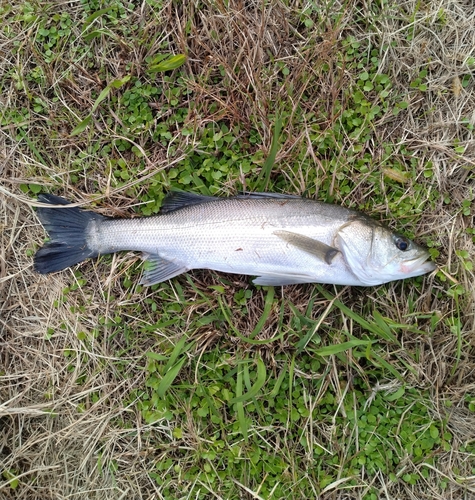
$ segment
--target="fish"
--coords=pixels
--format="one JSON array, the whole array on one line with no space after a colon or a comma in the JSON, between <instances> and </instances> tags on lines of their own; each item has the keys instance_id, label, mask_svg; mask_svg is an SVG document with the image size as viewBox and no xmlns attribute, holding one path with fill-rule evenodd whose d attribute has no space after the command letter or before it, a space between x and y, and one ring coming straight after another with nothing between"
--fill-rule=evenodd
<instances>
[{"instance_id":1,"label":"fish","mask_svg":"<svg viewBox=\"0 0 475 500\"><path fill-rule=\"evenodd\" d=\"M180 191L172 191L166 197L158 214L146 217L113 218L76 207L67 207L70 203L63 198L50 194L40 194L37 199L45 205L37 208L37 214L50 239L34 256L34 268L38 273L45 274L63 270L90 258L122 251L139 251L146 262L140 283L147 286L160 283L193 269L208 269L222 272L254 276L253 284L267 286L279 286L304 283L317 283L356 286L372 286L425 274L436 269L428 251L403 235L393 231L374 219L358 211L294 195L275 193L245 193L230 197L216 197Z\"/></svg>"}]
</instances>

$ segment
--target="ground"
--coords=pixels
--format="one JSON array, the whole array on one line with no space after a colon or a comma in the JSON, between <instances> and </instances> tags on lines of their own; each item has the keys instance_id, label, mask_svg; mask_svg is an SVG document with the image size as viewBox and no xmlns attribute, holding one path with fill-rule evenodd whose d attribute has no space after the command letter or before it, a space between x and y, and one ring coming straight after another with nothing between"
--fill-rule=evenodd
<instances>
[{"instance_id":1,"label":"ground","mask_svg":"<svg viewBox=\"0 0 475 500\"><path fill-rule=\"evenodd\" d=\"M475 14L472 1L337 1L307 2L111 0L54 1L20 0L0 5L0 429L0 499L174 499L178 498L269 499L471 499L475 493L475 274L474 270L475 122ZM110 216L140 216L156 213L170 187L225 197L244 189L299 194L363 211L428 247L439 269L430 275L371 288L300 285L273 288L252 285L251 278L199 270L149 288L140 285L141 256L129 252L102 257L53 275L41 276L32 269L33 255L47 238L35 214L36 194L49 191Z\"/></svg>"}]
</instances>

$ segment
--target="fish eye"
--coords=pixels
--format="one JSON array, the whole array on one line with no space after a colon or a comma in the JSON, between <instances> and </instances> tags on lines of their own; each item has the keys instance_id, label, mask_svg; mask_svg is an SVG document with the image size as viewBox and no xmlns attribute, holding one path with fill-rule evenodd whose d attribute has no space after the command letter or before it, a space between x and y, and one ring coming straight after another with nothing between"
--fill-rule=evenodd
<instances>
[{"instance_id":1,"label":"fish eye","mask_svg":"<svg viewBox=\"0 0 475 500\"><path fill-rule=\"evenodd\" d=\"M409 240L403 237L399 236L398 236L395 241L395 244L398 249L402 251L404 251L408 250L410 244Z\"/></svg>"}]
</instances>

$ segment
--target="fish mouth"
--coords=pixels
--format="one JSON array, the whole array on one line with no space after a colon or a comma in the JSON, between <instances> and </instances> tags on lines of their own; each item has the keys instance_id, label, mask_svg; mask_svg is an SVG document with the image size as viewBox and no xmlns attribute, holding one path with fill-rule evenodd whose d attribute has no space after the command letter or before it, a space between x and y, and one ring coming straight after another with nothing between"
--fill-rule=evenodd
<instances>
[{"instance_id":1,"label":"fish mouth","mask_svg":"<svg viewBox=\"0 0 475 500\"><path fill-rule=\"evenodd\" d=\"M430 253L424 253L424 254L416 258L406 261L401 264L401 271L406 274L413 275L418 275L427 273L433 271L437 268L436 264L432 261L428 260L430 257Z\"/></svg>"}]
</instances>

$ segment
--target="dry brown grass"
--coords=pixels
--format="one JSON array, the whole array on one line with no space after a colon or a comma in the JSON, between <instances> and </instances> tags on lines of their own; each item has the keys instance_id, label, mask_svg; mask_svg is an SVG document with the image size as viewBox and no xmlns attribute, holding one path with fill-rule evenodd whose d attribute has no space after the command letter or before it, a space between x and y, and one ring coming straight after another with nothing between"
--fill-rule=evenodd
<instances>
[{"instance_id":1,"label":"dry brown grass","mask_svg":"<svg viewBox=\"0 0 475 500\"><path fill-rule=\"evenodd\" d=\"M449 277L447 283L428 276L421 291L409 283L389 285L386 293L344 291L341 300L363 314L368 299L395 322L426 326L422 318L408 316L408 300L420 314L437 311L441 318L431 336L402 335L399 357L407 362L407 383L430 390L434 419L445 419L453 438L451 452L440 451L425 484L393 483L381 474L373 480L382 498L417 499L470 499L475 495L474 456L462 450L475 439L475 413L467 408L467 401L475 398L475 272L465 268L457 251L466 249L473 263L474 243L466 229L474 226L474 210L464 216L460 205L474 193L475 139L467 124L475 125L475 90L469 59L475 57L475 12L472 1L417 2L389 0L383 15L374 16L371 32L362 31L355 18L372 16L370 2L332 3L328 10L342 12L340 23L332 23L316 13L313 32L297 24L298 12L306 8L304 1L287 8L283 3L235 2L229 9L222 2L208 3L200 9L191 2L167 2L160 14L153 14L147 4L130 5L130 14L156 44L141 46L135 38L101 38L91 42L91 60L72 61L65 58L46 65L33 42L38 27L34 22L28 31L15 17L22 10L17 5L4 19L8 29L0 34L0 72L3 84L0 100L0 119L23 107L32 112L22 136L16 132L20 122L0 127L0 472L0 499L140 499L165 498L150 474L167 449L177 446L170 423L147 425L134 404L144 386L144 352L154 343L150 338L130 340L106 334L85 343L76 334L93 331L100 317L112 318L132 301L115 274L131 256L115 256L111 265L88 263L83 275L89 282L64 298L64 289L78 280L71 271L45 277L33 273L31 253L45 236L19 185L34 182L49 188L58 185L76 201L83 201L78 192L93 193L98 187L110 197L109 210L128 204L127 188L109 189L107 160L91 148L95 142L105 145L118 129L115 116L111 125L98 116L93 130L73 139L68 135L82 113L88 111L104 74L120 77L129 69L141 77L145 58L159 51L161 40L167 39L175 51L188 53L186 72L198 114L188 116L196 134L207 122L223 120L246 129L257 128L267 155L272 139L274 105L291 100L294 114L327 108L328 126L340 117L330 115L344 87L356 77L350 70L332 67L338 42L350 32L358 39L372 39L381 49L381 72L389 75L398 91L411 97L410 107L398 116L384 115L367 145L378 167L385 141L409 147L417 163L415 183L423 183L447 196L447 203L422 204L417 234L430 236L440 247L439 263ZM308 154L321 176L325 175L319 155L312 150L308 130L290 118L285 141L278 152L277 163L290 191L306 190L306 172L294 173L293 156L298 145L308 143ZM148 131L137 144L148 158L139 174L142 182L184 156L196 140L193 135L183 138L176 129L177 150L171 154L162 145L150 142ZM25 83L30 92L48 103L49 119L33 111L27 90L18 88L18 75L35 65L42 66L45 78L42 86ZM344 490L336 483L320 496L329 499L362 498L372 485L364 477L357 488ZM79 40L82 15L80 3L43 4L52 14L57 9L68 12L76 21L69 44ZM262 313L265 299L261 292L255 294L250 316L236 316L236 325L248 332ZM196 355L217 342L240 343L208 327L194 333L202 341ZM286 299L303 309L310 293L308 287L290 287L283 292ZM428 69L428 92L406 92L421 70ZM295 78L284 85L269 60L283 61ZM321 88L310 88L308 75L325 62L332 68L320 77ZM188 414L188 448L198 447L201 439ZM455 279L468 291L457 300L444 293ZM197 289L207 291L214 277L195 274ZM272 336L279 311L273 311L262 337ZM415 471L422 466L407 459L399 474ZM339 376L334 369L326 382L341 391ZM363 196L359 188L344 200L358 204ZM4 471L10 471L21 483L13 490ZM239 483L240 498L259 498ZM72 185L70 158L82 180ZM426 163L432 162L433 177L426 179L423 174ZM383 202L374 211L392 218ZM326 300L316 304L315 317L325 310ZM132 154L114 152L132 163L138 161ZM223 193L236 190L236 183L220 186ZM412 41L406 37L410 22L416 31ZM467 87L461 85L466 74L472 77ZM274 352L291 348L286 344L277 345ZM267 360L272 366L274 350L269 350ZM78 163L77 151L88 151ZM239 288L238 280L229 289L230 294ZM322 434L331 438L331 429L321 429ZM139 319L129 317L131 330ZM203 311L190 307L189 316ZM445 491L440 488L441 480L448 482ZM145 301L137 293L132 300ZM187 290L190 302L195 291Z\"/></svg>"}]
</instances>

